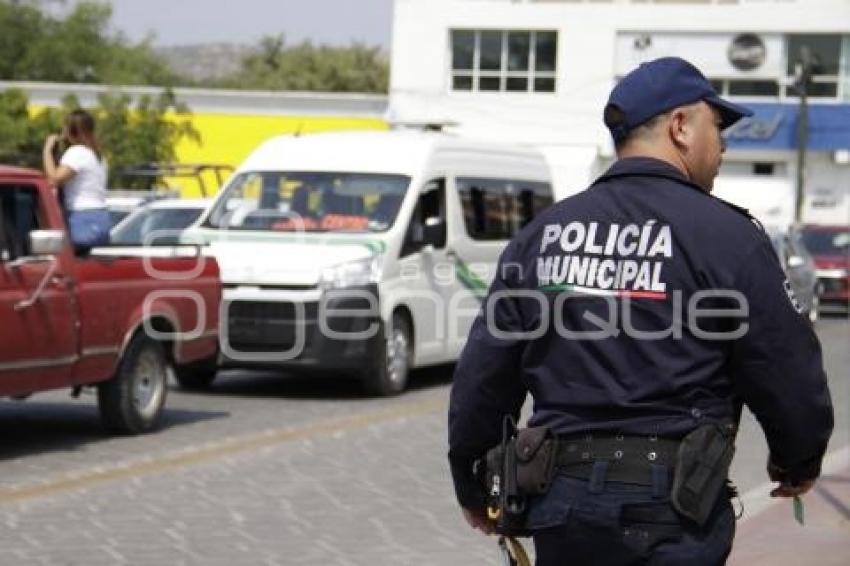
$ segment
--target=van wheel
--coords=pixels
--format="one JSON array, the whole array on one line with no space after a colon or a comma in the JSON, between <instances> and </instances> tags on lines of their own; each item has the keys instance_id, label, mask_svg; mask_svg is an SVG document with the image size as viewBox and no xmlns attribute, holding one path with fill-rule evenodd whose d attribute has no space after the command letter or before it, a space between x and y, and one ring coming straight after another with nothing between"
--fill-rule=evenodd
<instances>
[{"instance_id":1,"label":"van wheel","mask_svg":"<svg viewBox=\"0 0 850 566\"><path fill-rule=\"evenodd\" d=\"M391 327L388 329L383 363L366 375L365 384L369 393L381 396L389 396L401 393L406 387L412 360L412 334L410 325L406 318L399 313L393 313Z\"/></svg>"},{"instance_id":2,"label":"van wheel","mask_svg":"<svg viewBox=\"0 0 850 566\"><path fill-rule=\"evenodd\" d=\"M176 366L174 374L177 382L182 389L192 391L201 391L209 389L216 377L217 367L215 358L190 364L178 366Z\"/></svg>"},{"instance_id":3,"label":"van wheel","mask_svg":"<svg viewBox=\"0 0 850 566\"><path fill-rule=\"evenodd\" d=\"M156 427L161 416L167 393L167 378L170 368L162 345L140 332L130 342L114 377L98 386L98 399L101 417L104 424L109 430L121 434L137 434L149 431Z\"/></svg>"}]
</instances>

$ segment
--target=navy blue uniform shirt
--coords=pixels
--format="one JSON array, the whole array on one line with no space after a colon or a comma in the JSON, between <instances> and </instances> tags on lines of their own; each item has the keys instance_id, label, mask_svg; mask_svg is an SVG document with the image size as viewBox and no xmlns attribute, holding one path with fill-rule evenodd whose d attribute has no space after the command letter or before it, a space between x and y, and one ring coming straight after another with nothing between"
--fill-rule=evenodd
<instances>
[{"instance_id":1,"label":"navy blue uniform shirt","mask_svg":"<svg viewBox=\"0 0 850 566\"><path fill-rule=\"evenodd\" d=\"M743 401L756 416L765 432L773 461L795 481L817 477L833 424L833 413L818 340L807 318L801 314L769 240L746 212L707 194L670 164L650 158L625 158L616 163L587 190L559 202L541 213L513 239L501 256L495 278L456 368L449 412L449 457L458 500L466 508L482 508L482 494L472 475L473 462L500 441L503 414L517 415L528 392L534 400L530 426L545 425L559 434L595 432L680 438L704 422L734 420Z\"/></svg>"}]
</instances>

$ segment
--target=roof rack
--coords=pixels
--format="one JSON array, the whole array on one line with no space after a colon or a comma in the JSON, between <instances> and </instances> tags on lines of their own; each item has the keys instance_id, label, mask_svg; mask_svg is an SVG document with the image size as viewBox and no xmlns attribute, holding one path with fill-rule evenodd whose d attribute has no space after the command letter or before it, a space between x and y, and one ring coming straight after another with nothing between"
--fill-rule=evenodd
<instances>
[{"instance_id":1,"label":"roof rack","mask_svg":"<svg viewBox=\"0 0 850 566\"><path fill-rule=\"evenodd\" d=\"M460 126L460 123L456 121L446 120L442 121L436 120L425 120L421 121L391 121L390 125L392 129L415 129L424 131L439 132L443 132L448 128L456 127Z\"/></svg>"},{"instance_id":2,"label":"roof rack","mask_svg":"<svg viewBox=\"0 0 850 566\"><path fill-rule=\"evenodd\" d=\"M215 176L217 186L213 189L215 190L221 187L226 177L233 173L234 167L226 164L206 163L179 163L149 162L122 168L114 172L117 178L139 177L150 178L149 189L153 190L153 180L163 177L192 178L197 179L203 197L211 197L202 174L210 170Z\"/></svg>"}]
</instances>

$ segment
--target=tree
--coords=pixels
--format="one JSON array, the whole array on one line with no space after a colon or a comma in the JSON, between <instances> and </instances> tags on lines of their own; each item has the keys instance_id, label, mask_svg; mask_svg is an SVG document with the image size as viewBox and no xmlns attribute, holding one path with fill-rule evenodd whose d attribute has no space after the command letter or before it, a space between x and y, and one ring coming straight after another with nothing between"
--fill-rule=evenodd
<instances>
[{"instance_id":1,"label":"tree","mask_svg":"<svg viewBox=\"0 0 850 566\"><path fill-rule=\"evenodd\" d=\"M72 96L64 97L62 109L44 109L31 117L29 110L29 104L25 93L19 89L9 89L0 93L0 132L4 132L0 139L0 162L11 163L31 167L41 167L41 150L47 134L60 131L63 113L79 106L77 99Z\"/></svg>"},{"instance_id":2,"label":"tree","mask_svg":"<svg viewBox=\"0 0 850 566\"><path fill-rule=\"evenodd\" d=\"M316 46L308 41L286 48L283 35L263 37L258 49L242 61L242 68L233 75L213 82L216 86L278 90L348 92L386 92L388 87L389 70L386 58L379 48L356 43L346 47Z\"/></svg>"},{"instance_id":3,"label":"tree","mask_svg":"<svg viewBox=\"0 0 850 566\"><path fill-rule=\"evenodd\" d=\"M185 138L201 145L201 137L190 121L190 112L186 105L178 102L172 90L166 90L155 98L145 95L138 100L135 109L131 109L129 96L125 94L104 94L99 96L98 125L99 136L107 156L113 177L124 168L144 163L175 161L175 146ZM146 189L149 183L142 179L123 179L121 188ZM169 119L169 114L173 114L177 119Z\"/></svg>"},{"instance_id":4,"label":"tree","mask_svg":"<svg viewBox=\"0 0 850 566\"><path fill-rule=\"evenodd\" d=\"M108 3L88 0L78 3L64 19L55 18L41 10L40 2L33 0L0 0L0 80L29 80L121 84L154 84L167 85L175 82L175 78L164 61L155 55L147 40L134 45L120 35L111 36L108 31L112 10Z\"/></svg>"},{"instance_id":5,"label":"tree","mask_svg":"<svg viewBox=\"0 0 850 566\"><path fill-rule=\"evenodd\" d=\"M190 79L178 77L169 67L164 58L153 52L149 39L136 43L129 42L124 35L111 33L109 27L112 11L110 4L103 0L84 0L76 3L66 16L59 18L43 8L47 0L0 0L0 80L27 80L84 83L156 85L166 86L181 85L254 89L347 92L387 92L389 69L387 55L378 48L355 43L344 47L317 46L308 41L287 47L283 35L263 37L252 54L242 60L240 70L223 78L195 82Z\"/></svg>"}]
</instances>

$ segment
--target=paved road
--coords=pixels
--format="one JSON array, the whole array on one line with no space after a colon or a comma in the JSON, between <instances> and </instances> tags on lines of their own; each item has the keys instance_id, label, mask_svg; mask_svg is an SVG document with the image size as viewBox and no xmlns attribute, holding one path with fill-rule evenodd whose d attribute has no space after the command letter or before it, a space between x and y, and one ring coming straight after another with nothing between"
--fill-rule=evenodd
<instances>
[{"instance_id":1,"label":"paved road","mask_svg":"<svg viewBox=\"0 0 850 566\"><path fill-rule=\"evenodd\" d=\"M452 496L445 456L445 413L451 368L441 367L416 374L416 389L394 400L362 398L356 384L344 381L319 381L253 373L223 373L210 394L188 394L172 389L163 431L139 438L107 438L100 429L92 396L71 401L65 393L44 394L23 403L0 401L0 425L5 432L0 447L0 565L309 564L369 565L373 564L458 565L498 563L494 542L470 532L462 523ZM850 323L845 319L830 319L819 325L838 417L832 450L850 443ZM763 481L764 443L750 417L742 430L733 475L743 491L750 492Z\"/></svg>"}]
</instances>

